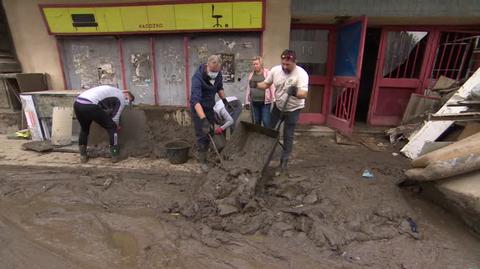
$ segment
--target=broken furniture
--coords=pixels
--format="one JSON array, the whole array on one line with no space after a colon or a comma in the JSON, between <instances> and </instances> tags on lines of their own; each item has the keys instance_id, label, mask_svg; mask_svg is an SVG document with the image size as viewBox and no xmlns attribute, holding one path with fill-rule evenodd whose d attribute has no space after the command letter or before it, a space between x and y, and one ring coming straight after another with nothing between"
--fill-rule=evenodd
<instances>
[{"instance_id":1,"label":"broken furniture","mask_svg":"<svg viewBox=\"0 0 480 269\"><path fill-rule=\"evenodd\" d=\"M65 90L67 91L45 91L25 92L21 94L22 101L25 114L29 128L32 134L32 139L37 140L50 140L52 131L52 119L54 107L72 107L75 99L80 93L80 91ZM78 134L80 129L77 121L74 121L73 127L73 135Z\"/></svg>"},{"instance_id":2,"label":"broken furniture","mask_svg":"<svg viewBox=\"0 0 480 269\"><path fill-rule=\"evenodd\" d=\"M413 159L419 156L423 146L428 141L436 141L455 121L450 119L446 120L433 121L429 121L424 124L419 131L414 134L410 139L409 143L402 148L401 152L406 156ZM456 104L459 102L466 101L471 94L473 88L480 84L480 69L478 69L455 93L432 117L441 117L442 115L457 114L467 110L467 107L461 106L451 106L452 104Z\"/></svg>"}]
</instances>

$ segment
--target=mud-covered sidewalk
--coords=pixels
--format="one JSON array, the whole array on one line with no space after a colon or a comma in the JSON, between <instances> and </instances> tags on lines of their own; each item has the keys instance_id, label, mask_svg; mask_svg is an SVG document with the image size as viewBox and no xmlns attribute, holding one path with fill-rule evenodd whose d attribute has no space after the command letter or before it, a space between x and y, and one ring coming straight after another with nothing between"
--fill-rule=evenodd
<instances>
[{"instance_id":1,"label":"mud-covered sidewalk","mask_svg":"<svg viewBox=\"0 0 480 269\"><path fill-rule=\"evenodd\" d=\"M200 220L187 218L172 208L189 202L191 197L204 179L194 160L180 166L175 166L162 159L130 158L117 164L110 164L108 159L97 158L84 165L79 164L78 155L70 153L39 154L20 150L21 142L0 138L0 258L3 268L466 268L480 268L480 240L453 216L432 204L421 199L417 189L400 189L395 185L409 161L400 156L393 156L391 151L374 152L361 146L343 146L326 137L300 136L296 142L290 177L270 178L255 210L219 220L219 226ZM360 176L366 168L374 174L373 180Z\"/></svg>"}]
</instances>

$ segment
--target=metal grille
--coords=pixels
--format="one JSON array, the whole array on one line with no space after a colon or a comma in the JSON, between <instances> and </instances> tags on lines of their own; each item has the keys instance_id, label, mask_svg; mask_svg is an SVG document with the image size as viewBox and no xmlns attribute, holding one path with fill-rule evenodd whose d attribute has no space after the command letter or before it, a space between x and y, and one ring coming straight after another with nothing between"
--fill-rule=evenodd
<instances>
[{"instance_id":1,"label":"metal grille","mask_svg":"<svg viewBox=\"0 0 480 269\"><path fill-rule=\"evenodd\" d=\"M441 34L439 47L437 51L433 70L432 71L431 78L437 79L441 76L445 76L454 79L459 80L466 77L468 74L468 62L470 58L472 45L474 46L477 39L471 37L476 36L471 33L449 32L445 32Z\"/></svg>"},{"instance_id":2,"label":"metal grille","mask_svg":"<svg viewBox=\"0 0 480 269\"><path fill-rule=\"evenodd\" d=\"M335 101L335 105L332 108L331 113L336 117L348 121L352 118L353 114L353 105L355 92L355 88L351 87L335 87L333 93L333 97Z\"/></svg>"}]
</instances>

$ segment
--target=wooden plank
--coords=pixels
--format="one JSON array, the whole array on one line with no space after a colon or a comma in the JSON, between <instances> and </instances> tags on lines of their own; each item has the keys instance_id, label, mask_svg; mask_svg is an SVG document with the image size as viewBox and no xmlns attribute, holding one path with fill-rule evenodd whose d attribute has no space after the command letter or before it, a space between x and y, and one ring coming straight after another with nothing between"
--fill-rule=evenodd
<instances>
[{"instance_id":1,"label":"wooden plank","mask_svg":"<svg viewBox=\"0 0 480 269\"><path fill-rule=\"evenodd\" d=\"M425 96L417 94L412 94L410 98L402 118L402 124L410 123L416 119L426 118L426 116L440 106L440 98Z\"/></svg>"},{"instance_id":2,"label":"wooden plank","mask_svg":"<svg viewBox=\"0 0 480 269\"><path fill-rule=\"evenodd\" d=\"M465 127L464 129L458 138L460 140L471 136L480 132L480 123L478 122L468 122Z\"/></svg>"},{"instance_id":3,"label":"wooden plank","mask_svg":"<svg viewBox=\"0 0 480 269\"><path fill-rule=\"evenodd\" d=\"M438 90L442 90L450 88L458 81L451 79L442 75L437 81L433 87L432 90L434 91Z\"/></svg>"},{"instance_id":4,"label":"wooden plank","mask_svg":"<svg viewBox=\"0 0 480 269\"><path fill-rule=\"evenodd\" d=\"M480 169L480 156L474 154L470 154L472 155L463 156L447 160L434 162L430 164L424 168L416 168L405 171L405 175L409 180L426 181L432 181L442 179L453 176L463 174L474 171Z\"/></svg>"},{"instance_id":5,"label":"wooden plank","mask_svg":"<svg viewBox=\"0 0 480 269\"><path fill-rule=\"evenodd\" d=\"M385 146L381 146L383 145L381 143L377 143L376 139L373 137L361 137L360 139L360 143L369 149L376 152L385 151Z\"/></svg>"},{"instance_id":6,"label":"wooden plank","mask_svg":"<svg viewBox=\"0 0 480 269\"><path fill-rule=\"evenodd\" d=\"M472 154L476 155L480 155L480 143L478 143L480 137L480 133L471 136L447 146L437 150L431 152L421 156L415 159L411 163L413 167L417 168L426 167L431 163L437 161L442 161Z\"/></svg>"},{"instance_id":7,"label":"wooden plank","mask_svg":"<svg viewBox=\"0 0 480 269\"><path fill-rule=\"evenodd\" d=\"M345 145L360 146L360 143L349 137L343 135L337 132L336 135L336 143L341 145Z\"/></svg>"},{"instance_id":8,"label":"wooden plank","mask_svg":"<svg viewBox=\"0 0 480 269\"><path fill-rule=\"evenodd\" d=\"M468 112L464 113L451 113L440 115L431 115L429 118L430 121L442 121L446 120L461 121L471 121L480 120L480 112Z\"/></svg>"},{"instance_id":9,"label":"wooden plank","mask_svg":"<svg viewBox=\"0 0 480 269\"><path fill-rule=\"evenodd\" d=\"M452 125L454 121L448 120L444 121L430 121L424 124L424 126L416 133L412 137L408 144L403 147L401 151L404 155L412 159L418 157L422 148L426 141L435 141L446 129ZM448 104L456 103L465 100L470 94L473 88L480 83L480 67L451 98L445 103L435 115L440 115L448 113L458 113L467 109L464 107L449 107Z\"/></svg>"}]
</instances>

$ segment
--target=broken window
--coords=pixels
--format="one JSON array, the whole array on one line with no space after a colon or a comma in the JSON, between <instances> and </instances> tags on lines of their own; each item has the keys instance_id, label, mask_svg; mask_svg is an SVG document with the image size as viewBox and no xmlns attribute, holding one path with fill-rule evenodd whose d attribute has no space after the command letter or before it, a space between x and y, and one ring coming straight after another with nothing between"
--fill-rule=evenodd
<instances>
[{"instance_id":1,"label":"broken window","mask_svg":"<svg viewBox=\"0 0 480 269\"><path fill-rule=\"evenodd\" d=\"M425 52L426 44L429 36L429 32L417 31L389 31L387 38L387 44L383 69L383 74L384 78L419 78Z\"/></svg>"}]
</instances>

